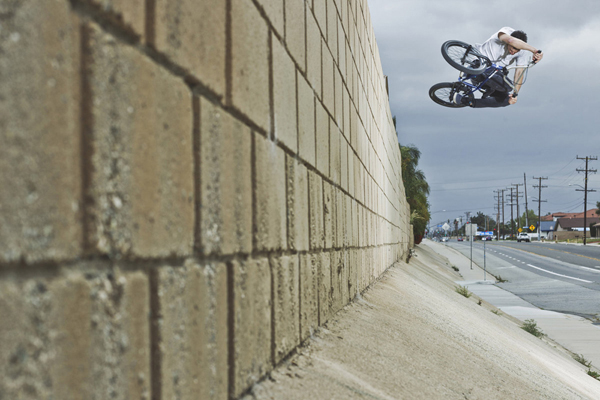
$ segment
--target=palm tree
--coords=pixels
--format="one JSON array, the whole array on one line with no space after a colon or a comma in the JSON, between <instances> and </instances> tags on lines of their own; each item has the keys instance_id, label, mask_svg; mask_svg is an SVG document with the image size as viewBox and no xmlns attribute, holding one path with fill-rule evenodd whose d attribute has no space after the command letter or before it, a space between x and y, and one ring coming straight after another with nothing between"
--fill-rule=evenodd
<instances>
[{"instance_id":1,"label":"palm tree","mask_svg":"<svg viewBox=\"0 0 600 400\"><path fill-rule=\"evenodd\" d=\"M421 153L419 149L413 145L404 146L399 145L402 159L401 163L402 169L402 177L405 189L406 197L410 207L411 215L411 223L413 226L413 231L416 244L420 243L424 234L427 223L430 217L429 210L429 204L427 199L430 189L425 177L423 171L417 168Z\"/></svg>"}]
</instances>

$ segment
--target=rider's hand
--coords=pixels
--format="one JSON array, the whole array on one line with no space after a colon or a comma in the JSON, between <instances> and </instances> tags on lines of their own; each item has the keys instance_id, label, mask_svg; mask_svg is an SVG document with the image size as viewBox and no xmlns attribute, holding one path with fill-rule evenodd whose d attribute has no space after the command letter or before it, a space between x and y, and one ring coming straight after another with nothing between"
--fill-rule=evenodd
<instances>
[{"instance_id":1,"label":"rider's hand","mask_svg":"<svg viewBox=\"0 0 600 400\"><path fill-rule=\"evenodd\" d=\"M509 105L513 105L517 102L518 98L517 97L513 97L513 96L511 93L509 96Z\"/></svg>"},{"instance_id":2,"label":"rider's hand","mask_svg":"<svg viewBox=\"0 0 600 400\"><path fill-rule=\"evenodd\" d=\"M533 54L533 60L536 64L537 63L542 60L543 56L543 53L537 53L537 52Z\"/></svg>"}]
</instances>

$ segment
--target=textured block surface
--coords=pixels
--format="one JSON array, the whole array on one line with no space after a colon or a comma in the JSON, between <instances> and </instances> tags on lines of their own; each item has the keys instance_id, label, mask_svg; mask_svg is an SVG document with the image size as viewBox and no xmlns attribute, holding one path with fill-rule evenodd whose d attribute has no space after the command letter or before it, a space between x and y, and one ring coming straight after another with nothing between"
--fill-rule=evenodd
<instances>
[{"instance_id":1,"label":"textured block surface","mask_svg":"<svg viewBox=\"0 0 600 400\"><path fill-rule=\"evenodd\" d=\"M191 0L155 0L154 40L153 44L157 50L164 54L173 62L186 69L189 74L220 95L224 97L225 91L226 17L226 2L219 0L203 0L199 2Z\"/></svg>"},{"instance_id":2,"label":"textured block surface","mask_svg":"<svg viewBox=\"0 0 600 400\"><path fill-rule=\"evenodd\" d=\"M192 101L190 92L182 81L170 75L131 47L118 43L114 37L102 32L96 25L89 25L86 30L85 44L87 49L85 64L89 77L88 83L92 98L88 105L91 124L88 128L91 155L90 192L91 201L88 211L92 217L88 227L93 249L101 253L127 255L134 257L149 257L191 254L194 226L194 202L192 127Z\"/></svg>"},{"instance_id":3,"label":"textured block surface","mask_svg":"<svg viewBox=\"0 0 600 400\"><path fill-rule=\"evenodd\" d=\"M252 250L252 205L251 150L252 137L250 129L220 108L202 98L200 102L200 156L200 213L199 217L200 247L203 254L219 254L248 253Z\"/></svg>"},{"instance_id":4,"label":"textured block surface","mask_svg":"<svg viewBox=\"0 0 600 400\"><path fill-rule=\"evenodd\" d=\"M79 64L80 54L78 20L69 13L69 5L65 1L49 0L41 2L3 2L0 36L0 157L0 250L0 262L63 260L77 257L81 252L81 238L82 230L79 218L81 210L80 125L80 97Z\"/></svg>"},{"instance_id":5,"label":"textured block surface","mask_svg":"<svg viewBox=\"0 0 600 400\"><path fill-rule=\"evenodd\" d=\"M232 0L231 10L232 26L231 40L232 52L231 69L232 76L230 85L232 105L250 118L253 122L267 132L270 127L269 72L269 33L267 24L254 5L251 0Z\"/></svg>"},{"instance_id":6,"label":"textured block surface","mask_svg":"<svg viewBox=\"0 0 600 400\"><path fill-rule=\"evenodd\" d=\"M273 250L287 247L287 235L286 230L287 220L285 166L285 154L276 144L266 139L262 135L254 134L255 158L254 162L256 174L256 208L255 245L258 250Z\"/></svg>"},{"instance_id":7,"label":"textured block surface","mask_svg":"<svg viewBox=\"0 0 600 400\"><path fill-rule=\"evenodd\" d=\"M271 289L271 274L268 259L259 259L240 262L232 261L234 311L233 320L233 349L234 353L231 357L234 364L229 366L233 369L233 393L236 398L245 390L257 381L272 369L271 354L271 344L272 340L271 329Z\"/></svg>"},{"instance_id":8,"label":"textured block surface","mask_svg":"<svg viewBox=\"0 0 600 400\"><path fill-rule=\"evenodd\" d=\"M154 323L157 329L160 342L158 346L160 363L160 398L198 399L198 397L209 399L223 399L227 398L227 276L227 269L225 264L220 263L200 265L190 261L184 267L161 267L156 274L156 296L159 312L158 318Z\"/></svg>"}]
</instances>

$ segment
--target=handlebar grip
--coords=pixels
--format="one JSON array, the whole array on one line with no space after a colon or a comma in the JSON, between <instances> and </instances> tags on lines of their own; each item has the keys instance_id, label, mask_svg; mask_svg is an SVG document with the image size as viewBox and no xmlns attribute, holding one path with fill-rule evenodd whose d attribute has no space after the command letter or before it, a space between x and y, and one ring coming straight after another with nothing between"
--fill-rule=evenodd
<instances>
[{"instance_id":1,"label":"handlebar grip","mask_svg":"<svg viewBox=\"0 0 600 400\"><path fill-rule=\"evenodd\" d=\"M541 54L542 52L542 50L538 50L536 54ZM536 62L538 61L533 61L534 64L538 63Z\"/></svg>"}]
</instances>

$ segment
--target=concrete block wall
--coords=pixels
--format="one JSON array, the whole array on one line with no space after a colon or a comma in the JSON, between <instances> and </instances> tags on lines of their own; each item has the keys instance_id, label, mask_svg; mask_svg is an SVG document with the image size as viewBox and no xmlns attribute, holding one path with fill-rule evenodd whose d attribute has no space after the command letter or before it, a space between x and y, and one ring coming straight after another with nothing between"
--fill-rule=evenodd
<instances>
[{"instance_id":1,"label":"concrete block wall","mask_svg":"<svg viewBox=\"0 0 600 400\"><path fill-rule=\"evenodd\" d=\"M0 276L0 399L237 399L394 262L406 258L410 244L409 214L401 179L400 158L377 47L366 0L35 0L3 2L0 10Z\"/></svg>"}]
</instances>

